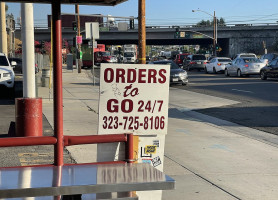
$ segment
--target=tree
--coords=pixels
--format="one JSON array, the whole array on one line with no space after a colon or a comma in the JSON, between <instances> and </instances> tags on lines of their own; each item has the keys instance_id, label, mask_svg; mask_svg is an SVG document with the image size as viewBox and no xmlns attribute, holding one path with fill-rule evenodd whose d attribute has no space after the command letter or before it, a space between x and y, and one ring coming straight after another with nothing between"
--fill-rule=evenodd
<instances>
[{"instance_id":1,"label":"tree","mask_svg":"<svg viewBox=\"0 0 278 200\"><path fill-rule=\"evenodd\" d=\"M217 22L218 26L226 26L226 24L224 18L221 17L220 19L217 19Z\"/></svg>"},{"instance_id":2,"label":"tree","mask_svg":"<svg viewBox=\"0 0 278 200\"><path fill-rule=\"evenodd\" d=\"M14 48L15 52L21 52L22 46L22 41L20 39L16 38L14 38L14 44L15 50ZM7 35L7 43L10 44L10 37L11 36ZM10 48L11 48L9 44L8 47L8 52L12 51L11 50Z\"/></svg>"},{"instance_id":3,"label":"tree","mask_svg":"<svg viewBox=\"0 0 278 200\"><path fill-rule=\"evenodd\" d=\"M206 20L202 20L196 24L198 25L196 26L213 26L214 22L213 20L209 21L211 20L204 21ZM217 25L220 26L226 26L226 24L224 18L221 17L219 20L217 17Z\"/></svg>"}]
</instances>

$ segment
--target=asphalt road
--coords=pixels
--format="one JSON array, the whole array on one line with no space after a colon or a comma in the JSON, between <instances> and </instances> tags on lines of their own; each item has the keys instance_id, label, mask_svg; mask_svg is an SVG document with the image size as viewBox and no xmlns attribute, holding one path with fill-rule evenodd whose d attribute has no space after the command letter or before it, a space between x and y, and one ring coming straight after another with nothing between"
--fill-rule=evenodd
<instances>
[{"instance_id":1,"label":"asphalt road","mask_svg":"<svg viewBox=\"0 0 278 200\"><path fill-rule=\"evenodd\" d=\"M189 86L183 86L177 85L172 87L174 87L204 94L228 99L241 102L238 104L222 107L212 108L197 110L198 112L236 123L242 125L278 135L278 126L277 122L278 116L278 79L270 79L266 81L262 81L259 76L241 77L243 78L233 77L225 77L224 74L205 74L204 72L190 71L189 73Z\"/></svg>"}]
</instances>

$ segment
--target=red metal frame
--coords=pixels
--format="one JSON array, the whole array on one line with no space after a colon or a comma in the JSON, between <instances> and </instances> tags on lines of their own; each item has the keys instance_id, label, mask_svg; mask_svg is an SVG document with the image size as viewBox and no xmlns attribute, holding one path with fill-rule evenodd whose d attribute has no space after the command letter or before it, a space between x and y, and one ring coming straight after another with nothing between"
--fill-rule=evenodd
<instances>
[{"instance_id":1,"label":"red metal frame","mask_svg":"<svg viewBox=\"0 0 278 200\"><path fill-rule=\"evenodd\" d=\"M87 163L81 163L84 164L100 164L133 163L133 134L111 134L107 135L102 135L80 136L63 136L62 143L62 150L66 146L89 144L108 143L123 142L125 143L126 153L124 161L111 161L107 162ZM0 147L6 147L27 146L51 145L58 146L58 141L56 137L46 136L40 137L20 137L0 138ZM47 166L54 166L48 163L47 165L31 165L34 166L40 167ZM54 155L54 165L59 162L57 161L55 162L56 157ZM65 165L75 165L73 164L62 164ZM23 167L28 167L26 166L20 166Z\"/></svg>"},{"instance_id":2,"label":"red metal frame","mask_svg":"<svg viewBox=\"0 0 278 200\"><path fill-rule=\"evenodd\" d=\"M54 93L54 134L57 139L57 143L54 148L54 157L55 157L54 161L55 165L60 166L64 165L63 164L63 109L63 98L62 89L63 91L62 84L62 39L61 16L61 1L52 1L52 5L53 37L53 74L53 81L54 85L53 89Z\"/></svg>"},{"instance_id":3,"label":"red metal frame","mask_svg":"<svg viewBox=\"0 0 278 200\"><path fill-rule=\"evenodd\" d=\"M63 136L63 98L62 89L63 91L62 82L62 39L61 16L61 1L52 1L52 6L53 34L53 64L54 100L54 137L48 137L42 136L38 137L34 137L0 138L0 147L30 146L41 145L54 145L54 166L64 166L63 157L63 150L65 146L85 144L108 143L121 142L125 142L126 152L126 161L116 161L96 163L94 164L115 163L123 163L127 162L129 163L133 162L133 134L121 134L103 135L81 136ZM50 165L34 165L37 166L52 166Z\"/></svg>"}]
</instances>

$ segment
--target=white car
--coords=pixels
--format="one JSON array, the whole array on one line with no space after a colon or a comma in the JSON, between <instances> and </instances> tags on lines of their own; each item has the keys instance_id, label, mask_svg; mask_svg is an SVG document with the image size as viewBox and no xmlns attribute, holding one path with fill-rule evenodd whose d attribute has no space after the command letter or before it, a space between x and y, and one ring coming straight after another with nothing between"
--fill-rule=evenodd
<instances>
[{"instance_id":1,"label":"white car","mask_svg":"<svg viewBox=\"0 0 278 200\"><path fill-rule=\"evenodd\" d=\"M15 77L13 69L10 64L5 54L1 53L0 54L0 85L3 85L7 87L8 88L13 88L14 86L14 81ZM13 60L12 64L13 66L17 64Z\"/></svg>"},{"instance_id":2,"label":"white car","mask_svg":"<svg viewBox=\"0 0 278 200\"><path fill-rule=\"evenodd\" d=\"M207 63L205 67L205 73L210 73L208 72L217 73L219 72L224 73L225 69L226 66L230 64L231 64L232 60L230 58L224 57L216 57L212 59L208 62Z\"/></svg>"}]
</instances>

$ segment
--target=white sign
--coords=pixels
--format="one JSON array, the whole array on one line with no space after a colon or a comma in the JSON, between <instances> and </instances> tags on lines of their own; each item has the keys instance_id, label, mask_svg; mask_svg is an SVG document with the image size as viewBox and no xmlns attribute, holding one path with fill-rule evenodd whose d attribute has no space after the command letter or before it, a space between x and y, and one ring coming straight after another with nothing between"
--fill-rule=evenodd
<instances>
[{"instance_id":1,"label":"white sign","mask_svg":"<svg viewBox=\"0 0 278 200\"><path fill-rule=\"evenodd\" d=\"M97 41L93 41L93 48L97 48Z\"/></svg>"},{"instance_id":2,"label":"white sign","mask_svg":"<svg viewBox=\"0 0 278 200\"><path fill-rule=\"evenodd\" d=\"M97 22L86 22L85 25L85 35L86 39L99 39L99 23Z\"/></svg>"},{"instance_id":3,"label":"white sign","mask_svg":"<svg viewBox=\"0 0 278 200\"><path fill-rule=\"evenodd\" d=\"M168 119L169 86L170 65L153 65L131 64L101 64L100 89L99 112L99 134L108 134L131 133L138 135L164 135L167 133Z\"/></svg>"}]
</instances>

